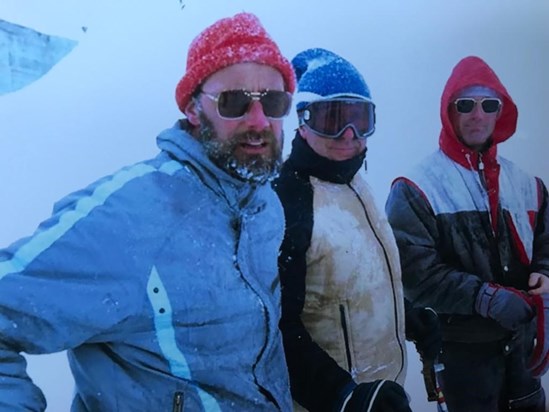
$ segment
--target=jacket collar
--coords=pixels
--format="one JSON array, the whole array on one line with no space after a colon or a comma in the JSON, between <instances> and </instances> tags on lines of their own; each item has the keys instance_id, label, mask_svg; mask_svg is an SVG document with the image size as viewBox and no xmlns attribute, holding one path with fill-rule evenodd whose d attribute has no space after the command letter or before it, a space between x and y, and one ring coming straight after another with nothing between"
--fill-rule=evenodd
<instances>
[{"instance_id":1,"label":"jacket collar","mask_svg":"<svg viewBox=\"0 0 549 412\"><path fill-rule=\"evenodd\" d=\"M366 149L359 155L351 159L343 161L333 161L317 154L297 132L292 142L292 150L288 160L294 165L295 169L307 175L313 176L325 181L341 184L349 183L364 163L366 153Z\"/></svg>"},{"instance_id":2,"label":"jacket collar","mask_svg":"<svg viewBox=\"0 0 549 412\"><path fill-rule=\"evenodd\" d=\"M267 184L257 184L241 180L229 174L224 170L220 168L211 161L207 155L202 144L190 134L190 126L187 120L183 119L176 122L174 126L165 130L158 135L157 140L158 147L172 158L181 163L192 167L205 186L225 199L233 209L240 209L252 202L258 189L262 187L271 186Z\"/></svg>"}]
</instances>

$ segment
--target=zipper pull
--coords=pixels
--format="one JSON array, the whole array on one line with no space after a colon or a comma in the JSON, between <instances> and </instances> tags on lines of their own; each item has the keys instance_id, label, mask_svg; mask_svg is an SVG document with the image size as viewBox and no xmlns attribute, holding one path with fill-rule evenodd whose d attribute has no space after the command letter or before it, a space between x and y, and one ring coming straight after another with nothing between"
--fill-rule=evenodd
<instances>
[{"instance_id":1,"label":"zipper pull","mask_svg":"<svg viewBox=\"0 0 549 412\"><path fill-rule=\"evenodd\" d=\"M183 410L183 393L181 392L177 392L174 394L173 405L173 409L172 407L173 412L182 412Z\"/></svg>"},{"instance_id":2,"label":"zipper pull","mask_svg":"<svg viewBox=\"0 0 549 412\"><path fill-rule=\"evenodd\" d=\"M479 152L478 159L478 167L479 171L483 171L484 169L484 164L482 160L482 156Z\"/></svg>"}]
</instances>

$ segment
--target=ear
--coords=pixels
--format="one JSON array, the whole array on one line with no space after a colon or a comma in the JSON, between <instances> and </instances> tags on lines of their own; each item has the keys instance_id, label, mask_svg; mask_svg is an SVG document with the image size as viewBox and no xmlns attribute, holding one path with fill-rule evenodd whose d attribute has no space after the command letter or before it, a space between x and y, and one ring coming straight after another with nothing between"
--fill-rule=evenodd
<instances>
[{"instance_id":1,"label":"ear","mask_svg":"<svg viewBox=\"0 0 549 412\"><path fill-rule=\"evenodd\" d=\"M190 124L194 126L198 126L200 124L199 109L195 99L191 98L185 107L184 111L183 111L187 118Z\"/></svg>"}]
</instances>

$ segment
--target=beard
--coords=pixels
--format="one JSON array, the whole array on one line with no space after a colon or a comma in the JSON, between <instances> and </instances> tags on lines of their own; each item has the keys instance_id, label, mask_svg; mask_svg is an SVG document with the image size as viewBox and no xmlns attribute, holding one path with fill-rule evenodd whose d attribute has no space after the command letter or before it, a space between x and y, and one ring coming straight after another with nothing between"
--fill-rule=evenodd
<instances>
[{"instance_id":1,"label":"beard","mask_svg":"<svg viewBox=\"0 0 549 412\"><path fill-rule=\"evenodd\" d=\"M234 177L247 182L263 184L274 179L278 175L282 162L282 147L273 132L267 130L259 132L251 131L233 134L226 139L220 139L211 122L204 114L200 113L200 124L197 137L202 144L207 155L213 163ZM268 149L264 154L248 154L240 151L242 144L261 141Z\"/></svg>"}]
</instances>

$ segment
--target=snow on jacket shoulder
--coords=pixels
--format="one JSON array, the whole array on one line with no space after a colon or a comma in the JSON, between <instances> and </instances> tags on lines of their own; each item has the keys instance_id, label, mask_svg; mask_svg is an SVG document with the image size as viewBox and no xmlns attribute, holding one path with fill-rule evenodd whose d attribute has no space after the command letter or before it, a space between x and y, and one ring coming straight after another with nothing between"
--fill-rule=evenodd
<instances>
[{"instance_id":1,"label":"snow on jacket shoulder","mask_svg":"<svg viewBox=\"0 0 549 412\"><path fill-rule=\"evenodd\" d=\"M277 273L277 253L283 234L283 211L271 187L263 186L252 189L213 166L201 150L200 144L177 126L162 133L157 140L162 151L156 158L124 169L68 197L58 204L52 217L41 225L33 236L17 242L0 253L0 411L44 410L45 402L41 392L26 375L24 361L19 352L48 353L67 349L76 384L73 411L154 411L190 410L194 411L291 410L288 381L278 323L280 315L280 291Z\"/></svg>"}]
</instances>

